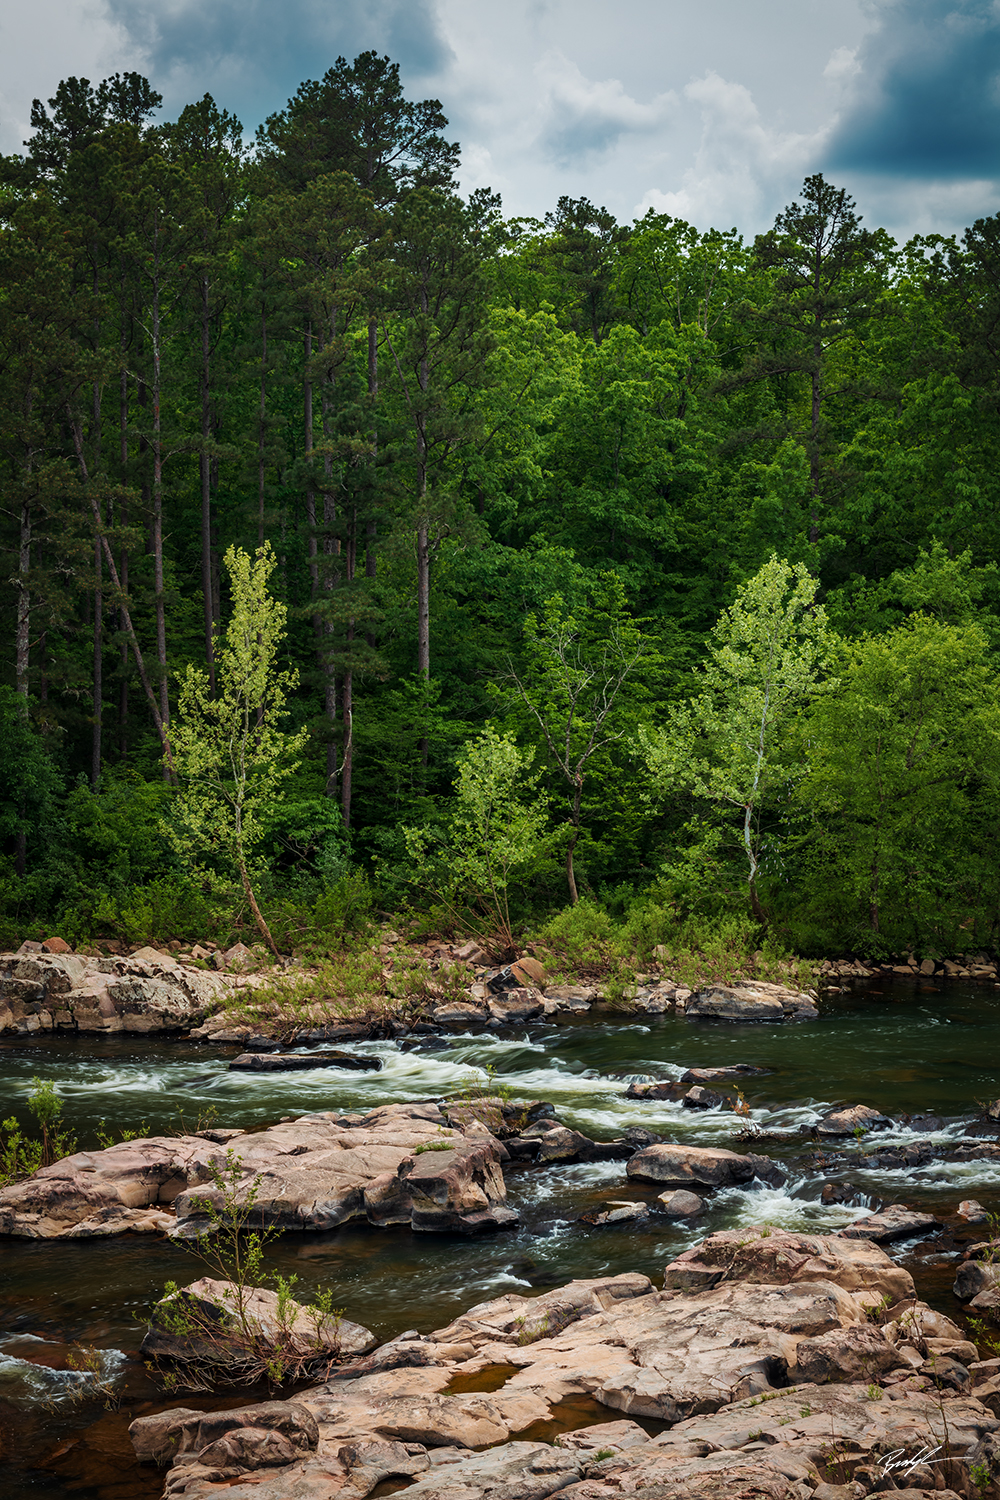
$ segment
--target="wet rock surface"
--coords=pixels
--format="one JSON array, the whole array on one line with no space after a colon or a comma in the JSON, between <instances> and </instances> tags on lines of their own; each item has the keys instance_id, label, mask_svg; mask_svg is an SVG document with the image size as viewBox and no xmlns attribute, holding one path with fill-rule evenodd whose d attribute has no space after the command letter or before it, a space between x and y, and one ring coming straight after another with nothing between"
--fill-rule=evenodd
<instances>
[{"instance_id":1,"label":"wet rock surface","mask_svg":"<svg viewBox=\"0 0 1000 1500\"><path fill-rule=\"evenodd\" d=\"M643 1148L628 1161L627 1175L635 1180L679 1187L720 1187L747 1183L756 1178L774 1185L781 1185L786 1179L785 1173L769 1157L750 1154L744 1155L719 1148L706 1148L667 1143L660 1143Z\"/></svg>"},{"instance_id":2,"label":"wet rock surface","mask_svg":"<svg viewBox=\"0 0 1000 1500\"><path fill-rule=\"evenodd\" d=\"M940 1228L940 1222L935 1215L912 1210L901 1204L893 1204L879 1212L863 1218L839 1231L839 1236L868 1239L880 1243L886 1243L932 1232Z\"/></svg>"},{"instance_id":3,"label":"wet rock surface","mask_svg":"<svg viewBox=\"0 0 1000 1500\"><path fill-rule=\"evenodd\" d=\"M889 1129L893 1122L874 1107L864 1105L856 1105L835 1110L822 1117L815 1128L818 1136L835 1137L842 1137Z\"/></svg>"},{"instance_id":4,"label":"wet rock surface","mask_svg":"<svg viewBox=\"0 0 1000 1500\"><path fill-rule=\"evenodd\" d=\"M946 1336L960 1330L916 1298L909 1275L873 1243L756 1228L710 1236L677 1261L725 1279L672 1285L661 1291L639 1273L576 1281L532 1299L512 1294L479 1304L431 1335L408 1334L393 1342L397 1362L408 1346L420 1358L376 1370L377 1353L266 1413L266 1405L207 1419L183 1409L133 1423L133 1442L144 1455L164 1455L177 1444L164 1494L191 1500L350 1500L391 1484L428 1500L537 1500L554 1493L584 1500L640 1494L728 1500L858 1500L873 1491L901 1489L909 1496L976 1496L972 1465L988 1463L1000 1443L1000 1420L987 1403L998 1380L991 1364L978 1361L974 1377L957 1356L974 1348ZM595 1400L609 1412L607 1423L582 1423L553 1445L520 1437L571 1398ZM469 1392L476 1371L509 1370L500 1387ZM882 1327L871 1321L871 1307L891 1298L894 1317ZM652 1417L666 1429L652 1437L639 1423ZM269 1442L280 1450L269 1468L261 1461Z\"/></svg>"},{"instance_id":5,"label":"wet rock surface","mask_svg":"<svg viewBox=\"0 0 1000 1500\"><path fill-rule=\"evenodd\" d=\"M264 1223L295 1229L324 1230L357 1218L375 1225L408 1224L416 1230L467 1233L491 1232L517 1221L505 1206L506 1188L500 1164L508 1158L504 1146L479 1124L467 1134L451 1126L436 1104L394 1104L354 1117L320 1112L252 1133L231 1135L224 1146L200 1136L161 1137L129 1141L102 1151L78 1152L0 1191L0 1234L26 1238L89 1238L132 1232L169 1232L191 1238L208 1224L206 1205L222 1203L212 1172L226 1167L227 1149L239 1160L240 1200L256 1181L256 1209Z\"/></svg>"},{"instance_id":6,"label":"wet rock surface","mask_svg":"<svg viewBox=\"0 0 1000 1500\"><path fill-rule=\"evenodd\" d=\"M32 944L35 950L0 955L0 1032L32 1039L59 1033L140 1034L186 1032L234 992L235 977L180 965L172 956L147 947L128 957L95 957L78 955L68 951L42 951L42 945Z\"/></svg>"},{"instance_id":7,"label":"wet rock surface","mask_svg":"<svg viewBox=\"0 0 1000 1500\"><path fill-rule=\"evenodd\" d=\"M249 1051L238 1056L229 1063L230 1070L242 1071L269 1072L301 1071L321 1067L333 1067L344 1068L354 1071L380 1071L383 1066L381 1058L345 1052L312 1052L304 1054L267 1051Z\"/></svg>"}]
</instances>

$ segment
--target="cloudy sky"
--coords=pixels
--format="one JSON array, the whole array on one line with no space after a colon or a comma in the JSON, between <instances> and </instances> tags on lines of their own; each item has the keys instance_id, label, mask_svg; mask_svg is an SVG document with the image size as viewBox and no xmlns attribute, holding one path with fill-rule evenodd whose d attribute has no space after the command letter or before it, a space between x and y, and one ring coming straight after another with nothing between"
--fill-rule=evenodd
<instances>
[{"instance_id":1,"label":"cloudy sky","mask_svg":"<svg viewBox=\"0 0 1000 1500\"><path fill-rule=\"evenodd\" d=\"M336 58L373 47L399 61L409 95L440 98L463 150L463 188L489 185L502 192L507 212L542 215L562 193L588 196L627 221L651 206L697 223L753 233L769 225L809 172L820 170L853 193L868 224L882 224L901 237L916 231L954 232L980 216L1000 211L1000 0L603 0L113 0L8 0L0 11L0 150L17 150L26 135L32 96L49 97L61 77L77 74L95 81L121 68L145 72L164 95L167 116L207 91L241 118L249 132L306 78L319 77Z\"/></svg>"}]
</instances>

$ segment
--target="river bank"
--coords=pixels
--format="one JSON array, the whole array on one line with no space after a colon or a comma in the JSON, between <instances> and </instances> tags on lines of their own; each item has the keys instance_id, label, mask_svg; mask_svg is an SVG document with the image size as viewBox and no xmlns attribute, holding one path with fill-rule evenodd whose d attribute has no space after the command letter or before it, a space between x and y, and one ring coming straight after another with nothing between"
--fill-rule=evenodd
<instances>
[{"instance_id":1,"label":"river bank","mask_svg":"<svg viewBox=\"0 0 1000 1500\"><path fill-rule=\"evenodd\" d=\"M913 1274L921 1297L962 1324L965 1313L950 1291L961 1252L949 1229L963 1200L975 1197L991 1212L1000 1207L1000 1166L988 1158L949 1160L980 1113L977 1103L1000 1095L995 1027L1000 1011L993 987L956 981L927 989L927 980L898 977L876 994L862 984L822 1002L820 1017L793 1025L761 1026L603 1012L343 1043L345 1051L379 1056L381 1071L360 1073L318 1068L283 1074L231 1071L239 1043L194 1048L178 1035L59 1034L0 1040L2 1113L22 1113L32 1076L51 1077L64 1100L64 1120L89 1150L96 1120L146 1135L189 1129L213 1109L216 1125L250 1130L323 1109L363 1115L382 1105L499 1088L513 1097L549 1101L567 1126L594 1140L610 1141L635 1128L699 1148L766 1152L787 1171L785 1185L737 1184L705 1194L706 1211L692 1222L669 1220L655 1209L631 1223L592 1225L580 1218L622 1199L654 1204L663 1188L629 1179L624 1161L513 1163L504 1166L508 1206L518 1214L518 1227L487 1239L416 1233L407 1225L377 1229L354 1220L329 1231L286 1233L269 1252L268 1270L299 1277L297 1297L329 1288L347 1316L386 1340L406 1331L441 1329L473 1304L511 1291L531 1298L577 1278L640 1273L661 1287L664 1265L713 1232L762 1222L799 1232L830 1234L876 1206L903 1201L942 1220L944 1229L890 1245L894 1261ZM94 1241L4 1241L3 1337L1 1417L18 1500L81 1485L91 1497L160 1495L163 1477L136 1467L127 1438L127 1415L162 1405L137 1359L144 1316L167 1280L190 1281L197 1271L180 1245L156 1234ZM747 1124L722 1105L692 1109L679 1098L629 1098L636 1075L678 1087L685 1071L743 1062L768 1071L736 1079L755 1124L777 1138L755 1147L734 1140ZM65 1351L81 1342L95 1346L113 1369L125 1410L116 1414L68 1402L76 1378L65 1366ZM837 1103L869 1103L897 1123L873 1137L816 1143L803 1136ZM921 1164L887 1154L928 1139L936 1153ZM577 1406L569 1420L578 1427L598 1418ZM905 1116L924 1115L916 1131L905 1128ZM823 1200L827 1183L845 1198ZM12 1342L27 1333L40 1344Z\"/></svg>"}]
</instances>

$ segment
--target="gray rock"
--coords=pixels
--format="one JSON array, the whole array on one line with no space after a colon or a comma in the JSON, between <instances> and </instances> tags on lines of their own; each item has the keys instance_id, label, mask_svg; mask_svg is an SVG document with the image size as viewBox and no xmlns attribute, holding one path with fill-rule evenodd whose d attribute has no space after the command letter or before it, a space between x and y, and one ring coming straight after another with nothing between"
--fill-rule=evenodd
<instances>
[{"instance_id":1,"label":"gray rock","mask_svg":"<svg viewBox=\"0 0 1000 1500\"><path fill-rule=\"evenodd\" d=\"M644 1202L621 1200L608 1200L608 1207L602 1210L596 1209L590 1210L581 1215L579 1222L593 1226L601 1226L615 1224L643 1222L649 1218L649 1206Z\"/></svg>"},{"instance_id":2,"label":"gray rock","mask_svg":"<svg viewBox=\"0 0 1000 1500\"><path fill-rule=\"evenodd\" d=\"M844 1137L852 1135L859 1131L865 1133L891 1128L893 1121L871 1106L858 1105L832 1111L822 1118L815 1127L819 1136L834 1137Z\"/></svg>"},{"instance_id":3,"label":"gray rock","mask_svg":"<svg viewBox=\"0 0 1000 1500\"><path fill-rule=\"evenodd\" d=\"M662 1193L657 1200L661 1212L672 1218L693 1218L703 1212L705 1207L703 1200L696 1195L683 1189L679 1189Z\"/></svg>"},{"instance_id":4,"label":"gray rock","mask_svg":"<svg viewBox=\"0 0 1000 1500\"><path fill-rule=\"evenodd\" d=\"M705 1018L742 1023L781 1022L785 1020L811 1019L818 1015L812 996L780 985L760 981L756 982L740 982L730 986L716 985L697 992L686 1000L684 1013L689 1018Z\"/></svg>"},{"instance_id":5,"label":"gray rock","mask_svg":"<svg viewBox=\"0 0 1000 1500\"><path fill-rule=\"evenodd\" d=\"M955 1297L961 1301L969 1301L980 1293L996 1286L998 1278L995 1266L991 1263L969 1259L958 1266L953 1289Z\"/></svg>"},{"instance_id":6,"label":"gray rock","mask_svg":"<svg viewBox=\"0 0 1000 1500\"><path fill-rule=\"evenodd\" d=\"M870 1239L878 1243L885 1243L940 1229L940 1222L934 1215L909 1209L906 1205L896 1204L888 1207L879 1213L873 1214L846 1227L838 1232L841 1237Z\"/></svg>"},{"instance_id":7,"label":"gray rock","mask_svg":"<svg viewBox=\"0 0 1000 1500\"><path fill-rule=\"evenodd\" d=\"M665 1143L646 1147L634 1155L628 1162L626 1175L637 1180L681 1187L701 1186L716 1187L745 1183L757 1177L774 1185L781 1185L786 1179L784 1172L766 1156L742 1155L722 1149L696 1147Z\"/></svg>"}]
</instances>

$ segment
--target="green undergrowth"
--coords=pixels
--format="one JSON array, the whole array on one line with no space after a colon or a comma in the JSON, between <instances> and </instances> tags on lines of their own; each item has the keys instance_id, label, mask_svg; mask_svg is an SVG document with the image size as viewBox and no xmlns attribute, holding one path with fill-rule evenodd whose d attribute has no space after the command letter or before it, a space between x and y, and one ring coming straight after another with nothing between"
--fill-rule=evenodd
<instances>
[{"instance_id":1,"label":"green undergrowth","mask_svg":"<svg viewBox=\"0 0 1000 1500\"><path fill-rule=\"evenodd\" d=\"M759 927L747 918L725 917L715 920L675 917L666 909L647 905L619 919L595 901L585 898L534 928L526 928L517 935L519 952L537 957L545 971L545 984L597 986L609 1007L628 1012L636 982L664 978L694 990L713 984L755 979L805 987L815 982L813 966L760 937ZM371 930L355 935L333 951L301 953L294 969L268 971L224 1007L226 1018L235 1025L250 1024L280 1033L305 1026L363 1019L372 1025L414 1017L446 999L466 999L474 971L464 962L431 962L416 944L412 928L406 941L386 942L386 931ZM422 923L418 935L426 941L432 936ZM437 935L458 941L461 935L446 933Z\"/></svg>"},{"instance_id":2,"label":"green undergrowth","mask_svg":"<svg viewBox=\"0 0 1000 1500\"><path fill-rule=\"evenodd\" d=\"M443 963L434 971L425 956L406 944L393 945L389 955L380 953L378 944L359 941L350 946L301 963L289 971L270 973L264 981L226 1005L225 1014L236 1021L280 1026L311 1024L365 1018L374 1021L421 1011L427 1005L463 995L472 976L465 965Z\"/></svg>"},{"instance_id":3,"label":"green undergrowth","mask_svg":"<svg viewBox=\"0 0 1000 1500\"><path fill-rule=\"evenodd\" d=\"M814 965L787 952L776 940L762 937L760 926L747 916L725 915L712 919L696 916L680 916L669 907L648 902L635 906L618 919L603 906L586 898L551 917L540 929L530 949L545 966L549 983L599 983L612 1003L626 1004L629 990L639 975L659 974L691 989L752 978L802 986L814 981Z\"/></svg>"}]
</instances>

